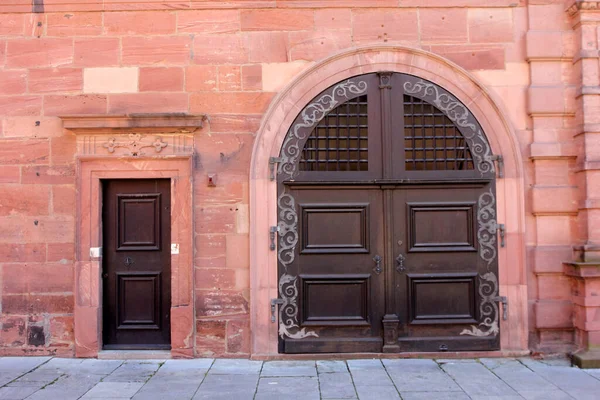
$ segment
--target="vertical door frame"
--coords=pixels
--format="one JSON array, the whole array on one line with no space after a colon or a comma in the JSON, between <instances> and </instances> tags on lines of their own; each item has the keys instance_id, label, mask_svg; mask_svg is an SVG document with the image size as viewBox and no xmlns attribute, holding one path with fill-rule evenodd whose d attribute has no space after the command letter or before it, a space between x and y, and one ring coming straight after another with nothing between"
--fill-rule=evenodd
<instances>
[{"instance_id":1,"label":"vertical door frame","mask_svg":"<svg viewBox=\"0 0 600 400\"><path fill-rule=\"evenodd\" d=\"M77 188L77 230L75 284L74 290L75 304L75 352L77 357L95 357L102 348L102 250L102 179L152 179L169 178L171 183L171 243L178 246L176 250L171 250L171 352L174 357L193 357L194 349L193 255L192 157L190 155L165 158L140 158L82 157L78 159Z\"/></svg>"},{"instance_id":2,"label":"vertical door frame","mask_svg":"<svg viewBox=\"0 0 600 400\"><path fill-rule=\"evenodd\" d=\"M483 128L494 154L501 154L504 158L504 178L496 180L498 222L507 224L506 247L498 249L500 294L508 297L510 312L507 321L501 321L501 355L520 354L528 351L528 311L525 248L524 168L518 140L501 101L471 74L449 61L437 55L417 49L392 45L361 47L342 51L312 66L297 76L272 102L263 119L256 138L250 171L250 226L251 312L252 352L255 359L278 355L278 324L272 322L270 300L278 297L277 277L277 252L270 250L269 228L277 225L277 180L270 180L271 170L270 158L279 156L281 147L288 130L300 111L317 95L330 86L357 75L383 71L411 74L430 81L446 89L470 109Z\"/></svg>"}]
</instances>

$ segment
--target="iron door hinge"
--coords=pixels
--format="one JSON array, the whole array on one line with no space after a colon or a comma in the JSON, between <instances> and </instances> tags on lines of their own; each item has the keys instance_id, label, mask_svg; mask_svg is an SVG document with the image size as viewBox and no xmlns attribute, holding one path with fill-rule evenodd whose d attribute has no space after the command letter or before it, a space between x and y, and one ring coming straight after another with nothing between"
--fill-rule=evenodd
<instances>
[{"instance_id":1,"label":"iron door hinge","mask_svg":"<svg viewBox=\"0 0 600 400\"><path fill-rule=\"evenodd\" d=\"M276 316L275 316L277 305L282 305L284 304L284 300L283 299L275 298L273 300L272 298L270 303L271 311L271 322L274 323L276 322Z\"/></svg>"},{"instance_id":2,"label":"iron door hinge","mask_svg":"<svg viewBox=\"0 0 600 400\"><path fill-rule=\"evenodd\" d=\"M500 245L503 249L505 246L505 239L506 231L505 224L498 224L497 228L499 233L500 239Z\"/></svg>"},{"instance_id":3,"label":"iron door hinge","mask_svg":"<svg viewBox=\"0 0 600 400\"><path fill-rule=\"evenodd\" d=\"M508 300L506 296L497 296L493 298L490 300L497 302L502 303L503 314L502 317L503 320L507 320L508 316Z\"/></svg>"},{"instance_id":4,"label":"iron door hinge","mask_svg":"<svg viewBox=\"0 0 600 400\"><path fill-rule=\"evenodd\" d=\"M271 226L269 230L270 244L270 250L274 251L276 248L275 239L277 231L278 233L279 231L279 227L277 226Z\"/></svg>"},{"instance_id":5,"label":"iron door hinge","mask_svg":"<svg viewBox=\"0 0 600 400\"><path fill-rule=\"evenodd\" d=\"M270 179L271 181L275 180L275 165L278 163L280 163L284 160L280 157L270 157L269 159Z\"/></svg>"},{"instance_id":6,"label":"iron door hinge","mask_svg":"<svg viewBox=\"0 0 600 400\"><path fill-rule=\"evenodd\" d=\"M496 162L497 164L498 176L499 178L503 178L504 176L504 163L503 156L501 155L493 155L491 158L491 160Z\"/></svg>"}]
</instances>

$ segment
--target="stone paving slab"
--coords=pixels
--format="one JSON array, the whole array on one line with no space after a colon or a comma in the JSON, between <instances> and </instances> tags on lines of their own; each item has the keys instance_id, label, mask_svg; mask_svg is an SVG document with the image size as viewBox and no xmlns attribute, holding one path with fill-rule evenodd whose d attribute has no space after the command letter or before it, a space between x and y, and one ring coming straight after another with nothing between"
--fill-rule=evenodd
<instances>
[{"instance_id":1,"label":"stone paving slab","mask_svg":"<svg viewBox=\"0 0 600 400\"><path fill-rule=\"evenodd\" d=\"M316 361L271 361L265 362L242 359L144 360L122 360L66 359L42 357L20 358L0 358L0 400L88 400L92 399L181 400L286 400L385 399L422 400L428 399L445 400L574 400L600 399L600 370L584 370L570 366L567 359L536 360L529 358L490 358L457 360L443 359L376 359Z\"/></svg>"}]
</instances>

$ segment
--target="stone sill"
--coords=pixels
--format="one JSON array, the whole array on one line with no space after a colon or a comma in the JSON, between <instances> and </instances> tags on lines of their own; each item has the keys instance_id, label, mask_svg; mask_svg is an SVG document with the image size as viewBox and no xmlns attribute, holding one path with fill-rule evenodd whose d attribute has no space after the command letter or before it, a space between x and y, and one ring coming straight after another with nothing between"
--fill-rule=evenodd
<instances>
[{"instance_id":1,"label":"stone sill","mask_svg":"<svg viewBox=\"0 0 600 400\"><path fill-rule=\"evenodd\" d=\"M205 121L209 119L206 114L199 114L195 115L191 114L173 113L163 114L156 113L154 114L103 115L87 115L65 116L60 117L63 123L63 128L75 134L144 133L192 133L203 127Z\"/></svg>"},{"instance_id":2,"label":"stone sill","mask_svg":"<svg viewBox=\"0 0 600 400\"><path fill-rule=\"evenodd\" d=\"M570 276L584 278L600 278L600 262L563 262L565 275Z\"/></svg>"}]
</instances>

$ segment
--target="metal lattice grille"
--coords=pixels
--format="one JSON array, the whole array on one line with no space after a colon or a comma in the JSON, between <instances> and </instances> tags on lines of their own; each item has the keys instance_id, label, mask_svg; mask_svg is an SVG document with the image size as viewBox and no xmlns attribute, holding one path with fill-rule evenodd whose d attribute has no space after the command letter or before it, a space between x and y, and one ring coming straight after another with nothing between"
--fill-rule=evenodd
<instances>
[{"instance_id":1,"label":"metal lattice grille","mask_svg":"<svg viewBox=\"0 0 600 400\"><path fill-rule=\"evenodd\" d=\"M367 96L363 95L340 105L327 114L312 131L303 149L299 166L301 171L368 171L368 125Z\"/></svg>"},{"instance_id":2,"label":"metal lattice grille","mask_svg":"<svg viewBox=\"0 0 600 400\"><path fill-rule=\"evenodd\" d=\"M430 170L473 170L474 166L472 156L465 139L450 119L434 106L424 101L404 94L404 126L405 148L405 169L411 171Z\"/></svg>"}]
</instances>

